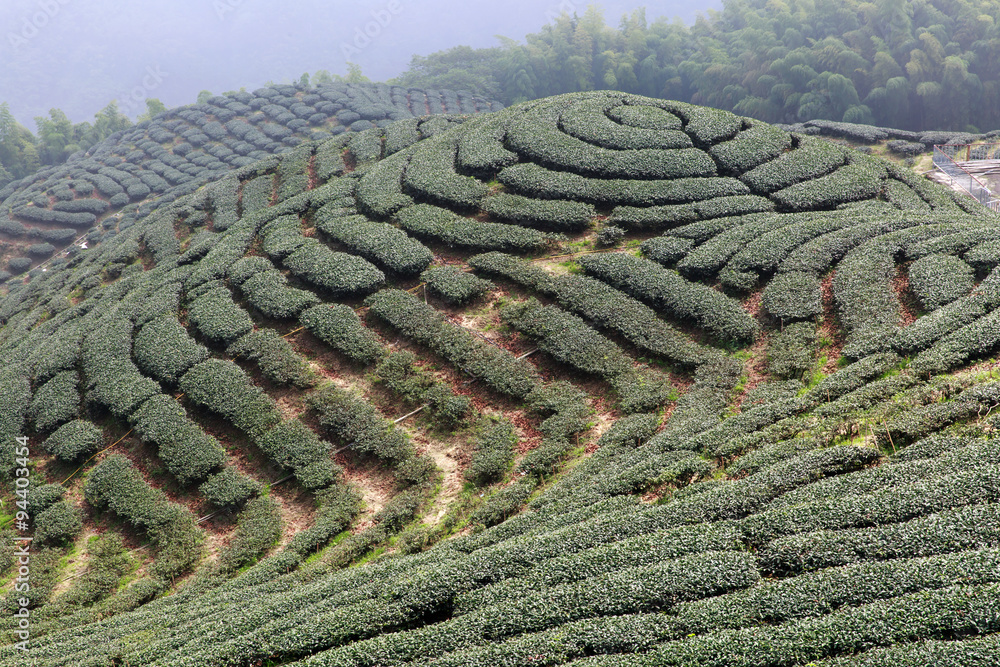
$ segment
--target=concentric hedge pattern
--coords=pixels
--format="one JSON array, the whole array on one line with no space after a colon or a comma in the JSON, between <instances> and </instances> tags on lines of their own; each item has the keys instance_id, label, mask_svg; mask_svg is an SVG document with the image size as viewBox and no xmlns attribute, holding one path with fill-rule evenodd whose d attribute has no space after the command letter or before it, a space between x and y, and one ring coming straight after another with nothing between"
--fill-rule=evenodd
<instances>
[{"instance_id":1,"label":"concentric hedge pattern","mask_svg":"<svg viewBox=\"0 0 1000 667\"><path fill-rule=\"evenodd\" d=\"M159 206L167 204L240 167L251 165L271 155L292 154L282 172L282 190L290 193L310 179L312 151L299 148L302 144L341 136L340 147L350 144L356 155L365 161L382 157L381 131L396 121L412 119L409 123L396 126L386 139L390 152L440 128L422 128L419 118L436 114L466 115L495 111L503 106L462 92L408 89L380 84L328 84L313 88L279 85L213 97L204 102L170 110L115 135L87 151L72 156L65 164L41 170L0 190L4 218L0 223L0 237L25 241L27 256L4 267L8 274L21 274L37 260L48 258L55 250L84 235L91 246L127 228ZM263 194L270 199L270 183ZM243 205L250 205L249 192Z\"/></svg>"},{"instance_id":2,"label":"concentric hedge pattern","mask_svg":"<svg viewBox=\"0 0 1000 667\"><path fill-rule=\"evenodd\" d=\"M30 603L37 622L31 655L38 665L303 666L464 665L995 665L1000 633L1000 480L995 360L1000 349L1000 268L995 215L875 158L714 110L613 92L551 98L457 123L410 119L341 139L301 144L287 155L248 165L142 218L93 250L16 287L0 304L0 443L8 476L14 436L28 434L35 459L51 458L32 475L35 530L46 538ZM109 536L123 527L152 548L121 556L113 535L89 547L80 528L97 520ZM85 553L80 588L58 589L72 542ZM22 664L19 651L0 647L0 664ZM65 484L73 465L111 445Z\"/></svg>"}]
</instances>

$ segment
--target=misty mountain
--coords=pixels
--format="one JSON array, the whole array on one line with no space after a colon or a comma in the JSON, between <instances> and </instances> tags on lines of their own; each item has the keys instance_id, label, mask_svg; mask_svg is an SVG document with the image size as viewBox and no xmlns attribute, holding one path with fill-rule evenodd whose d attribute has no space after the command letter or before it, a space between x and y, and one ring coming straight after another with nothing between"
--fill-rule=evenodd
<instances>
[{"instance_id":1,"label":"misty mountain","mask_svg":"<svg viewBox=\"0 0 1000 667\"><path fill-rule=\"evenodd\" d=\"M111 0L93 4L68 0L8 0L4 4L0 58L5 70L0 80L0 101L7 101L17 120L34 130L33 119L54 107L63 109L74 122L89 120L113 98L131 118L146 110L141 100L153 96L172 106L190 103L202 89L218 93L243 87L253 90L269 81L280 82L322 69L344 75L347 61L356 62L371 80L385 80L405 70L415 54L426 54L464 44L476 47L497 46L497 34L519 40L552 20L561 10L583 13L587 3L564 0L539 3L529 0L496 3L431 0L418 4L404 0L362 0L358 2L303 0L278 4L252 0L153 0L141 3ZM668 0L646 10L650 18L675 16L692 23L697 12L721 7L721 0L696 4ZM600 3L610 24L644 4L636 0Z\"/></svg>"}]
</instances>

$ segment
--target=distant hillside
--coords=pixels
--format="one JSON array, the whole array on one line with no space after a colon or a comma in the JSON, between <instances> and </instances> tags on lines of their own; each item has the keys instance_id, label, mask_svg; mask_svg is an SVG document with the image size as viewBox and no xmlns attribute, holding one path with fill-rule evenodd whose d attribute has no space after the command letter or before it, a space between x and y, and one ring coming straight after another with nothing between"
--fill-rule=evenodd
<instances>
[{"instance_id":1,"label":"distant hillside","mask_svg":"<svg viewBox=\"0 0 1000 667\"><path fill-rule=\"evenodd\" d=\"M610 27L596 9L567 14L521 42L490 49L456 48L413 59L410 69L396 79L402 85L420 87L460 85L506 104L565 92L611 89L717 107L770 122L790 123L818 119L880 125L910 130L988 131L1000 127L1000 5L994 0L943 2L935 0L882 0L878 2L791 0L726 0L722 12L713 12L690 27L639 12Z\"/></svg>"},{"instance_id":2,"label":"distant hillside","mask_svg":"<svg viewBox=\"0 0 1000 667\"><path fill-rule=\"evenodd\" d=\"M293 149L302 142L384 127L396 120L438 114L472 114L500 109L501 105L460 92L406 89L376 84L330 84L315 88L274 86L247 93L235 93L161 113L151 120L115 133L86 152L74 155L63 165L49 167L0 189L0 282L35 268L72 243L96 243L123 229L161 205L192 192L232 170Z\"/></svg>"},{"instance_id":3,"label":"distant hillside","mask_svg":"<svg viewBox=\"0 0 1000 667\"><path fill-rule=\"evenodd\" d=\"M16 479L27 479L30 526L0 517L0 540L33 534L30 596L12 591L17 564L11 551L0 561L7 617L29 608L34 666L336 665L577 666L991 665L1000 651L1000 471L998 460L1000 329L1000 216L881 158L718 110L618 93L567 94L456 121L411 118L293 148L210 180L0 297L0 477L5 509L15 507ZM9 632L0 665L25 664Z\"/></svg>"}]
</instances>

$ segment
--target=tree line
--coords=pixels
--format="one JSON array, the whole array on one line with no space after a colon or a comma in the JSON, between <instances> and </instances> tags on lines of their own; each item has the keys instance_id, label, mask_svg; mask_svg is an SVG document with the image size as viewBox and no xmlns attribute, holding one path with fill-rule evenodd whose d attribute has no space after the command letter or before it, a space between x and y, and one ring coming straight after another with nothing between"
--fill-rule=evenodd
<instances>
[{"instance_id":1,"label":"tree line","mask_svg":"<svg viewBox=\"0 0 1000 667\"><path fill-rule=\"evenodd\" d=\"M1000 126L1000 0L725 0L722 12L710 11L690 26L660 18L649 22L644 8L622 18L617 28L608 25L599 7L591 4L582 14L564 14L521 43L503 38L499 47L478 49L462 46L413 59L409 68L392 83L414 87L463 89L510 104L561 93L609 89L717 107L770 122L795 122L818 119L881 125L911 130L940 129L983 132Z\"/></svg>"},{"instance_id":2,"label":"tree line","mask_svg":"<svg viewBox=\"0 0 1000 667\"><path fill-rule=\"evenodd\" d=\"M75 152L88 149L114 133L132 127L132 121L118 109L117 102L113 101L95 115L94 122L73 123L64 112L58 109L51 109L48 117L36 117L37 135L15 120L6 102L0 104L0 188L14 180L30 175L43 166L61 164ZM140 119L146 118L167 108L159 100L151 99L147 101L147 112Z\"/></svg>"}]
</instances>

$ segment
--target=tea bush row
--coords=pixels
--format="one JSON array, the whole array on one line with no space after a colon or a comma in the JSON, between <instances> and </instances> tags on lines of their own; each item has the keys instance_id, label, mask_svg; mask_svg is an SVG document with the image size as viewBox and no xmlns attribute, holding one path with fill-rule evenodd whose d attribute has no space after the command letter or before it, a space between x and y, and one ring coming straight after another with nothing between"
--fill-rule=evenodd
<instances>
[{"instance_id":1,"label":"tea bush row","mask_svg":"<svg viewBox=\"0 0 1000 667\"><path fill-rule=\"evenodd\" d=\"M480 222L457 215L448 210L424 203L400 210L394 218L402 228L413 235L450 246L468 248L479 251L496 250L512 252L528 252L545 247L552 236L534 229L499 223Z\"/></svg>"},{"instance_id":2,"label":"tea bush row","mask_svg":"<svg viewBox=\"0 0 1000 667\"><path fill-rule=\"evenodd\" d=\"M674 271L663 268L648 260L640 259L628 254L617 253L585 256L578 260L586 272L620 290L675 318L690 320L720 340L745 343L754 339L759 331L759 327L739 303L704 285L687 281Z\"/></svg>"},{"instance_id":3,"label":"tea bush row","mask_svg":"<svg viewBox=\"0 0 1000 667\"><path fill-rule=\"evenodd\" d=\"M555 297L561 306L602 328L615 331L641 350L660 356L681 366L696 366L705 361L710 353L692 343L683 335L658 318L649 307L600 281L575 275L553 276L542 269L522 260L498 253L489 253L469 258L469 265L475 269L490 275L500 276L545 295Z\"/></svg>"},{"instance_id":4,"label":"tea bush row","mask_svg":"<svg viewBox=\"0 0 1000 667\"><path fill-rule=\"evenodd\" d=\"M399 290L384 290L368 298L366 303L374 314L407 337L430 349L474 377L482 379L486 384L499 393L521 398L527 396L538 381L537 375L528 362L515 359L511 354L476 338L459 326L446 321L443 316L431 307L417 300L414 296Z\"/></svg>"}]
</instances>

